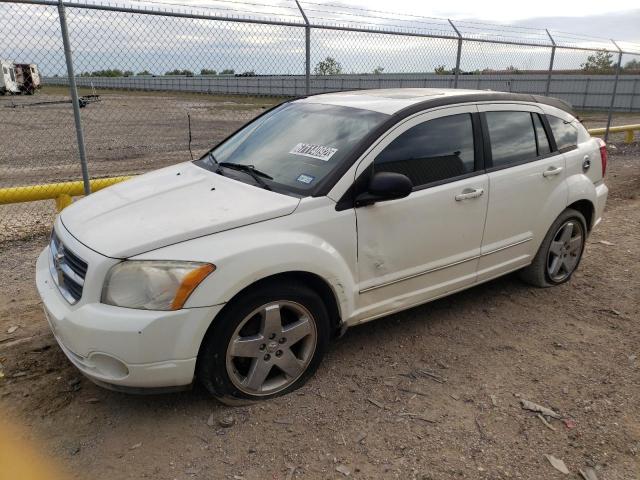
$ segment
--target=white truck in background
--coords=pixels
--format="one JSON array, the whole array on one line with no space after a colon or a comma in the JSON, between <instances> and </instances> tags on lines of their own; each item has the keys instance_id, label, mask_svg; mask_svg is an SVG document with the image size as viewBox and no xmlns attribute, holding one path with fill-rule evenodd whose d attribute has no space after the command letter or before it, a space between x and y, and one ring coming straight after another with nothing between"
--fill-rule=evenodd
<instances>
[{"instance_id":1,"label":"white truck in background","mask_svg":"<svg viewBox=\"0 0 640 480\"><path fill-rule=\"evenodd\" d=\"M16 80L15 64L11 61L5 60L0 60L0 94L15 94L20 93L19 85Z\"/></svg>"},{"instance_id":2,"label":"white truck in background","mask_svg":"<svg viewBox=\"0 0 640 480\"><path fill-rule=\"evenodd\" d=\"M34 95L41 86L41 81L37 65L35 64L14 64L15 71L16 83L20 92L27 95Z\"/></svg>"}]
</instances>

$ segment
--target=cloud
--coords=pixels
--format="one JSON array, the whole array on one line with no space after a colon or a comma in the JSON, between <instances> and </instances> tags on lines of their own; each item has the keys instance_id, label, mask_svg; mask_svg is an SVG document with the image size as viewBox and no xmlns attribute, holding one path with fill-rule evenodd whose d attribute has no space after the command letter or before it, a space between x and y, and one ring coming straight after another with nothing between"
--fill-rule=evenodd
<instances>
[{"instance_id":1,"label":"cloud","mask_svg":"<svg viewBox=\"0 0 640 480\"><path fill-rule=\"evenodd\" d=\"M623 12L606 13L594 15L561 17L553 16L531 18L515 22L516 25L554 30L561 32L570 32L574 35L583 35L589 37L612 37L618 40L640 44L640 8Z\"/></svg>"}]
</instances>

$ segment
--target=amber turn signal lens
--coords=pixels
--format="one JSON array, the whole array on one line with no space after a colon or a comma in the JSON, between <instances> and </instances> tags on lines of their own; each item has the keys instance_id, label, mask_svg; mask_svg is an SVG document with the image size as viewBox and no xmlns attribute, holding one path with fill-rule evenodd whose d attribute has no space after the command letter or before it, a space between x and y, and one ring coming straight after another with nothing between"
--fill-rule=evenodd
<instances>
[{"instance_id":1,"label":"amber turn signal lens","mask_svg":"<svg viewBox=\"0 0 640 480\"><path fill-rule=\"evenodd\" d=\"M193 270L185 275L171 304L171 310L176 310L181 309L191 294L200 283L211 273L215 270L215 266L211 264L207 264Z\"/></svg>"}]
</instances>

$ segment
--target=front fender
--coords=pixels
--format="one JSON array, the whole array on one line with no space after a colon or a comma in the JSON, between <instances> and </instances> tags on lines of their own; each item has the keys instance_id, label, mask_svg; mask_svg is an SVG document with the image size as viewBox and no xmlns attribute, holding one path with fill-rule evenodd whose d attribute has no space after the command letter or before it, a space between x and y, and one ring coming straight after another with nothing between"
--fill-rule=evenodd
<instances>
[{"instance_id":1,"label":"front fender","mask_svg":"<svg viewBox=\"0 0 640 480\"><path fill-rule=\"evenodd\" d=\"M339 307L341 318L347 318L354 309L355 293L355 282L353 270L349 266L354 261L348 259L326 238L307 232L281 230L277 228L264 229L264 225L256 225L204 237L164 248L135 257L135 259L170 259L200 261L212 263L216 266L216 270L200 284L185 304L186 308L211 306L226 303L245 288L260 280L273 275L289 272L304 272L314 274L325 280L332 289Z\"/></svg>"}]
</instances>

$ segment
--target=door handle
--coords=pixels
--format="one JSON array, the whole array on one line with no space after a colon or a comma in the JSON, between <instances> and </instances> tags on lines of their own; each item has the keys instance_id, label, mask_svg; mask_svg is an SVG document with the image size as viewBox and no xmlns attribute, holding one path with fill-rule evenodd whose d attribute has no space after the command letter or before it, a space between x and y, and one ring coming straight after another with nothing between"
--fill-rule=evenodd
<instances>
[{"instance_id":1,"label":"door handle","mask_svg":"<svg viewBox=\"0 0 640 480\"><path fill-rule=\"evenodd\" d=\"M484 189L480 188L474 188L476 189L469 188L465 188L461 193L455 196L455 201L461 201L480 197L484 193Z\"/></svg>"},{"instance_id":2,"label":"door handle","mask_svg":"<svg viewBox=\"0 0 640 480\"><path fill-rule=\"evenodd\" d=\"M543 172L543 177L548 177L557 175L561 173L563 169L562 167L554 167L552 166Z\"/></svg>"}]
</instances>

